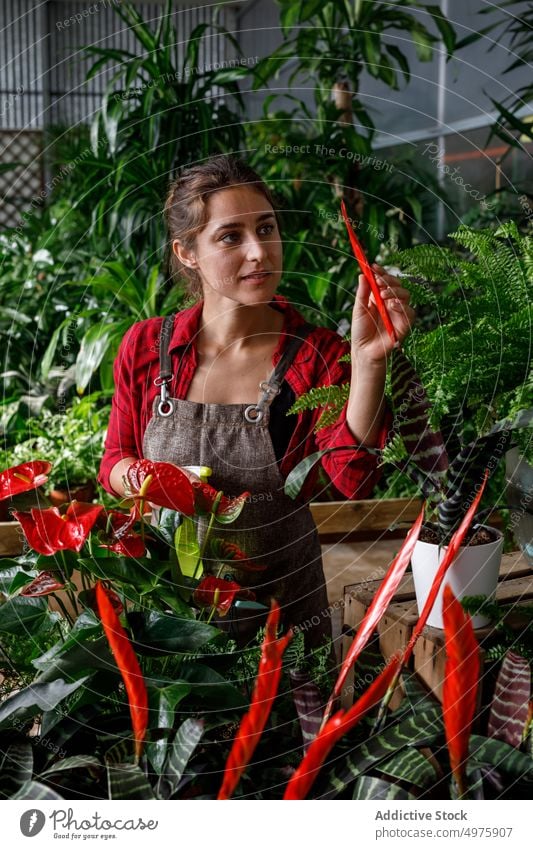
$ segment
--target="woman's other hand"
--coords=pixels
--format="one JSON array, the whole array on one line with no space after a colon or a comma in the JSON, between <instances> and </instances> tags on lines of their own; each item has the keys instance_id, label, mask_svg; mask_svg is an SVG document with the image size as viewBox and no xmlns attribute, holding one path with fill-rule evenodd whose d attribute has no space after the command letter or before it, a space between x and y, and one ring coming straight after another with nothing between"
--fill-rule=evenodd
<instances>
[{"instance_id":1,"label":"woman's other hand","mask_svg":"<svg viewBox=\"0 0 533 849\"><path fill-rule=\"evenodd\" d=\"M385 360L394 347L394 343L390 337L379 314L370 286L364 275L361 274L352 317L351 342L353 354L358 358L377 363ZM409 304L410 294L402 285L402 281L397 277L386 272L384 268L375 263L371 265L376 277L384 303L396 334L397 339L401 343L409 333L415 317L415 312Z\"/></svg>"}]
</instances>

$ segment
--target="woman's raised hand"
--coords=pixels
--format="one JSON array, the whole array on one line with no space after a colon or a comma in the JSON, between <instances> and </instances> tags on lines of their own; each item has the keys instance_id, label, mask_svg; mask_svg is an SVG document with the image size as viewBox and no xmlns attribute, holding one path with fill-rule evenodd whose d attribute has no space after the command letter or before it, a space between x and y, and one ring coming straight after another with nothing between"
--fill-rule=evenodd
<instances>
[{"instance_id":1,"label":"woman's raised hand","mask_svg":"<svg viewBox=\"0 0 533 849\"><path fill-rule=\"evenodd\" d=\"M364 275L359 274L359 285L352 315L351 342L353 356L373 362L383 362L394 347L394 343L385 327L378 310L369 284ZM389 316L400 344L409 332L415 317L415 312L409 304L410 293L403 286L399 278L386 272L382 266L375 263L372 266Z\"/></svg>"}]
</instances>

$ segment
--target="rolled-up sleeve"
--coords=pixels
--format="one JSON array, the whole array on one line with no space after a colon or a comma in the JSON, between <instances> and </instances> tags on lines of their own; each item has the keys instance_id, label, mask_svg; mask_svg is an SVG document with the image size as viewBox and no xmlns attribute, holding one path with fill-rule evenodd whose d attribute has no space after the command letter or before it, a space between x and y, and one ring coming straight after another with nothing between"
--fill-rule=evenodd
<instances>
[{"instance_id":1,"label":"rolled-up sleeve","mask_svg":"<svg viewBox=\"0 0 533 849\"><path fill-rule=\"evenodd\" d=\"M327 448L339 448L324 455L322 459L323 468L334 485L344 496L350 499L361 499L370 497L382 473L378 465L378 457L365 449L343 448L343 446L352 446L356 445L356 440L346 420L346 414L347 404L345 404L338 421L333 425L325 427L317 431L316 436L317 445L319 450ZM386 443L388 434L392 425L392 412L386 407L383 422L379 434L376 448L382 449Z\"/></svg>"},{"instance_id":2,"label":"rolled-up sleeve","mask_svg":"<svg viewBox=\"0 0 533 849\"><path fill-rule=\"evenodd\" d=\"M132 373L134 359L133 350L133 336L135 332L135 325L126 332L120 346L113 367L115 390L112 400L110 416L103 455L100 466L98 480L103 487L110 493L115 494L110 484L110 474L114 466L123 458L134 456L138 456L135 421L132 412L132 401L135 406L135 388Z\"/></svg>"}]
</instances>

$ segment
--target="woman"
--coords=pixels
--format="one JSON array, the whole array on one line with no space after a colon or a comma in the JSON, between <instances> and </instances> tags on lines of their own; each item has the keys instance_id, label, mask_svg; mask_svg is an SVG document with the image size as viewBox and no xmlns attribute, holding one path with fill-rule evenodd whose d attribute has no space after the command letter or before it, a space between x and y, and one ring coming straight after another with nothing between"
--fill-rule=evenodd
<instances>
[{"instance_id":1,"label":"woman","mask_svg":"<svg viewBox=\"0 0 533 849\"><path fill-rule=\"evenodd\" d=\"M171 186L165 208L174 275L188 280L190 293L200 301L166 321L156 317L135 324L125 335L115 363L115 394L99 481L110 491L124 496L124 476L130 464L140 457L183 465L205 465L213 468L212 485L230 495L252 492L237 522L221 530L264 569L245 573L226 570L223 574L253 588L259 603L275 596L281 604L285 623L303 628L308 648L320 644L331 632L318 535L306 501L314 484L310 475L298 503L284 495L284 481L289 471L305 456L320 448L353 445L383 447L390 419L383 398L387 356L393 348L364 277L360 275L351 332L351 364L338 362L350 348L334 331L308 325L292 306L275 294L282 275L282 244L273 198L258 174L237 157L221 155L184 170ZM328 452L321 462L336 487L350 499L368 496L377 478L375 456L363 449ZM312 387L343 383L351 379L350 395L338 423L313 433L319 410L285 415L296 398ZM376 266L381 290L399 341L407 335L414 314L400 281ZM237 630L241 644L252 635L262 619L248 611L242 614Z\"/></svg>"}]
</instances>

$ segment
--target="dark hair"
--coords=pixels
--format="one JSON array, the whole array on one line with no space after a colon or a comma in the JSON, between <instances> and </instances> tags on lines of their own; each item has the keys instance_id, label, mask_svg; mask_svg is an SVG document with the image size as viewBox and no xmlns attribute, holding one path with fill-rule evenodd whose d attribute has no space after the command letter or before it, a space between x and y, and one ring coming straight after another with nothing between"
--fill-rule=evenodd
<instances>
[{"instance_id":1,"label":"dark hair","mask_svg":"<svg viewBox=\"0 0 533 849\"><path fill-rule=\"evenodd\" d=\"M250 185L262 194L273 208L279 225L279 221L272 194L257 172L242 159L234 155L219 154L211 157L203 163L184 167L170 185L164 208L164 215L168 233L167 252L169 272L174 282L187 280L187 290L190 295L197 298L202 294L201 280L198 272L186 266L181 262L172 249L173 240L178 239L186 249L193 249L197 234L207 225L206 197L210 194L222 189L242 185Z\"/></svg>"}]
</instances>

